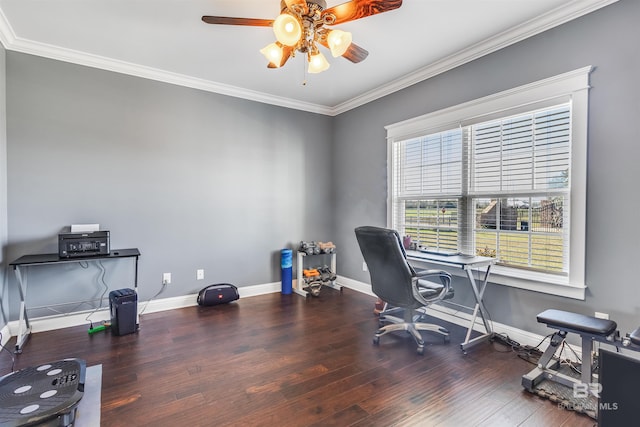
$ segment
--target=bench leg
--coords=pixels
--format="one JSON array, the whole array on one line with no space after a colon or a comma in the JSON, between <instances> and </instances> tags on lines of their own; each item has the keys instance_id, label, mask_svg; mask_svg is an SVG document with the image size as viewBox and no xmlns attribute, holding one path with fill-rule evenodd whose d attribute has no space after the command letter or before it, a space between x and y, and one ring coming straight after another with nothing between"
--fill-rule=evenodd
<instances>
[{"instance_id":1,"label":"bench leg","mask_svg":"<svg viewBox=\"0 0 640 427\"><path fill-rule=\"evenodd\" d=\"M590 336L582 336L582 353L581 380L583 384L590 384L592 381L592 358L593 342Z\"/></svg>"},{"instance_id":2,"label":"bench leg","mask_svg":"<svg viewBox=\"0 0 640 427\"><path fill-rule=\"evenodd\" d=\"M566 338L567 331L558 331L553 334L549 345L539 360L537 367L527 374L522 377L522 384L524 388L531 392L542 380L546 379L573 388L574 384L582 383L589 385L592 381L592 364L591 355L593 348L593 341L591 336L582 335L582 345L581 343L582 353L581 375L580 380L556 371L559 365L558 361L554 360L554 356Z\"/></svg>"},{"instance_id":3,"label":"bench leg","mask_svg":"<svg viewBox=\"0 0 640 427\"><path fill-rule=\"evenodd\" d=\"M540 358L537 367L522 377L522 384L524 388L533 393L535 387L544 379L548 377L547 373L556 368L558 364L558 362L552 359L567 335L566 331L557 331L552 336L549 344L547 348Z\"/></svg>"}]
</instances>

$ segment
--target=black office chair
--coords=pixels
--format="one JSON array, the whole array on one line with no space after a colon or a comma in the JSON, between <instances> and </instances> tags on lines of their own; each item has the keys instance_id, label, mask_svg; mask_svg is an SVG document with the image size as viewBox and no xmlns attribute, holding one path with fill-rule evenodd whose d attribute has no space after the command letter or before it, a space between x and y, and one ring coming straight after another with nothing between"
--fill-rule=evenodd
<instances>
[{"instance_id":1,"label":"black office chair","mask_svg":"<svg viewBox=\"0 0 640 427\"><path fill-rule=\"evenodd\" d=\"M373 293L386 302L384 310L380 314L380 328L376 331L373 341L377 346L381 336L390 332L403 330L410 333L418 344L417 353L424 354L424 341L419 331L432 331L444 336L445 341L449 341L449 334L446 329L438 325L419 322L424 316L424 308L433 303L453 297L450 274L440 270L425 270L416 272L408 262L399 234L394 230L370 226L355 228L356 237L370 274ZM401 312L403 312L403 317L395 316Z\"/></svg>"}]
</instances>

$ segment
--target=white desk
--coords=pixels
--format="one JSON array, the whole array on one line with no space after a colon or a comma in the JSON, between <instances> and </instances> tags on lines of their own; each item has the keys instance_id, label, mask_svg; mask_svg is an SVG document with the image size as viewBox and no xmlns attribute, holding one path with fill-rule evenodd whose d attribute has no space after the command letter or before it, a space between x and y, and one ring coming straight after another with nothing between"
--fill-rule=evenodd
<instances>
[{"instance_id":1,"label":"white desk","mask_svg":"<svg viewBox=\"0 0 640 427\"><path fill-rule=\"evenodd\" d=\"M464 270L466 273L472 288L476 301L471 322L466 335L465 341L459 345L466 355L466 350L480 343L491 339L494 335L492 328L487 319L486 310L483 303L483 298L492 265L497 262L496 258L477 256L455 255L439 255L439 254L408 250L407 257L410 261L417 261ZM469 339L478 314L482 320L487 333L471 339ZM478 284L473 275L473 269L477 269L486 267L482 281Z\"/></svg>"}]
</instances>

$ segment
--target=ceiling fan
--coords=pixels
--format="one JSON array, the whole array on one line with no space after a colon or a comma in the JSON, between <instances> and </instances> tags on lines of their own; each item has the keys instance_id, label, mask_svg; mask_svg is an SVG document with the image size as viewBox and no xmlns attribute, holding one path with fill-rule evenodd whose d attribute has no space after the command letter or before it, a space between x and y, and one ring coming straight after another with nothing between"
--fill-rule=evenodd
<instances>
[{"instance_id":1,"label":"ceiling fan","mask_svg":"<svg viewBox=\"0 0 640 427\"><path fill-rule=\"evenodd\" d=\"M318 44L328 48L334 57L342 56L355 64L362 61L369 55L366 50L352 42L352 33L326 27L397 9L402 5L402 0L352 0L327 9L325 0L281 0L281 13L275 20L263 19L226 17L220 16L202 16L202 21L209 24L273 27L277 41L259 51L269 60L268 68L280 68L298 51L306 55L309 73L319 73L329 68L330 64L318 48Z\"/></svg>"}]
</instances>

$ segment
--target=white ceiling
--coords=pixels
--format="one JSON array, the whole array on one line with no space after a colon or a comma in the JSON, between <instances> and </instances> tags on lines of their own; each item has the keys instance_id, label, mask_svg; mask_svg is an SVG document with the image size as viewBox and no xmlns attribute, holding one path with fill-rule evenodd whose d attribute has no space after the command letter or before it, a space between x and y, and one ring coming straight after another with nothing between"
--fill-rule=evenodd
<instances>
[{"instance_id":1,"label":"white ceiling","mask_svg":"<svg viewBox=\"0 0 640 427\"><path fill-rule=\"evenodd\" d=\"M280 0L0 0L0 39L7 50L27 53L288 107L331 115L343 112L605 6L618 0L405 0L399 9L339 25L338 28L352 32L355 43L369 51L369 57L358 65L326 53L332 68L320 74L306 75L303 54L291 59L281 69L267 69L265 60L258 50L275 40L271 28L204 24L201 15L272 19L279 14ZM328 8L347 0L327 0Z\"/></svg>"}]
</instances>

